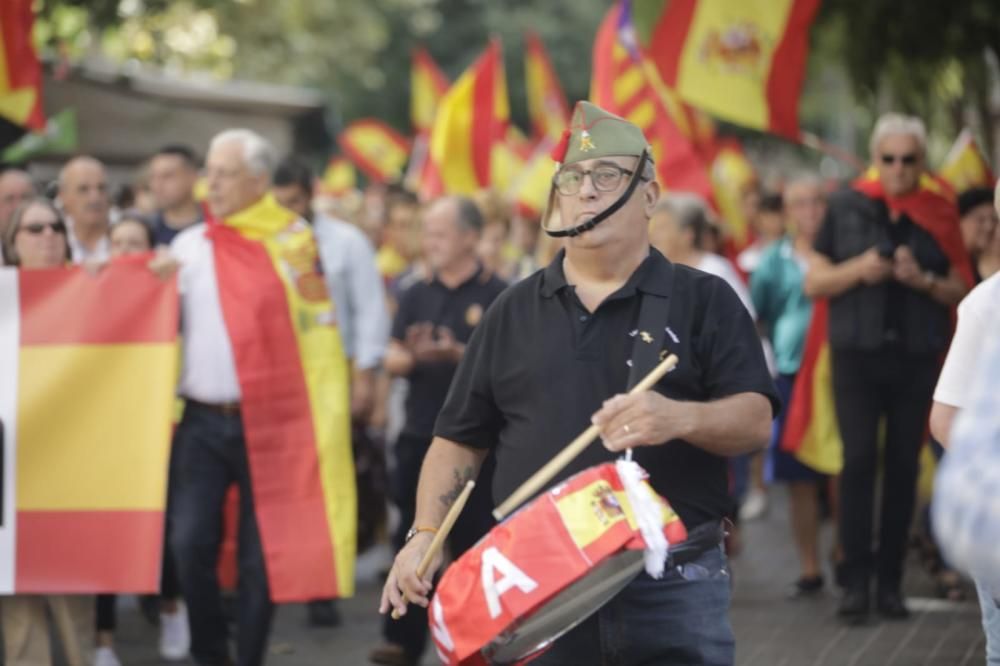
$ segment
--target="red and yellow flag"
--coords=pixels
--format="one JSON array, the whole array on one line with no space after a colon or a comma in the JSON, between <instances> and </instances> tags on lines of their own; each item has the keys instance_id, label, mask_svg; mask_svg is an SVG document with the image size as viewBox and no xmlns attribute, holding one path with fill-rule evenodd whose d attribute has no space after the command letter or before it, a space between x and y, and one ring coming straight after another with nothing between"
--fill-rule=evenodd
<instances>
[{"instance_id":1,"label":"red and yellow flag","mask_svg":"<svg viewBox=\"0 0 1000 666\"><path fill-rule=\"evenodd\" d=\"M716 204L728 231L728 236L734 252L738 252L747 246L752 240L752 232L742 202L748 188L756 186L757 178L754 166L746 156L739 141L733 137L717 142L717 150L711 165L711 181Z\"/></svg>"},{"instance_id":2,"label":"red and yellow flag","mask_svg":"<svg viewBox=\"0 0 1000 666\"><path fill-rule=\"evenodd\" d=\"M996 182L996 177L989 164L979 147L972 133L968 128L964 128L957 138L937 173L958 193L974 187L980 187L993 188Z\"/></svg>"},{"instance_id":3,"label":"red and yellow flag","mask_svg":"<svg viewBox=\"0 0 1000 666\"><path fill-rule=\"evenodd\" d=\"M494 146L503 141L509 121L509 104L500 43L494 39L476 62L466 70L447 92L438 109L430 139L430 162L445 193L468 194L491 185L493 180Z\"/></svg>"},{"instance_id":4,"label":"red and yellow flag","mask_svg":"<svg viewBox=\"0 0 1000 666\"><path fill-rule=\"evenodd\" d=\"M552 179L556 166L550 155L556 143L548 139L544 139L538 143L534 152L530 155L513 181L508 191L509 197L519 214L526 218L538 218L542 215L548 201Z\"/></svg>"},{"instance_id":5,"label":"red and yellow flag","mask_svg":"<svg viewBox=\"0 0 1000 666\"><path fill-rule=\"evenodd\" d=\"M273 600L278 603L347 596L353 593L357 508L350 434L347 363L319 263L315 241L308 225L267 195L251 207L220 222L210 219L207 234L212 241L221 307L232 346L241 392L241 407L256 513Z\"/></svg>"},{"instance_id":6,"label":"red and yellow flag","mask_svg":"<svg viewBox=\"0 0 1000 666\"><path fill-rule=\"evenodd\" d=\"M345 127L338 137L338 141L341 148L367 177L376 182L394 182L399 180L409 155L410 142L398 132L383 122L375 119L360 119Z\"/></svg>"},{"instance_id":7,"label":"red and yellow flag","mask_svg":"<svg viewBox=\"0 0 1000 666\"><path fill-rule=\"evenodd\" d=\"M541 40L534 32L528 32L526 36L525 69L525 79L529 117L535 139L549 138L557 142L569 121L570 109L554 68Z\"/></svg>"},{"instance_id":8,"label":"red and yellow flag","mask_svg":"<svg viewBox=\"0 0 1000 666\"><path fill-rule=\"evenodd\" d=\"M664 86L656 71L637 47L629 3L616 3L608 12L598 31L594 44L591 98L595 104L632 122L642 129L650 143L660 183L668 190L693 192L711 201L712 192L706 160L692 138L704 127L692 128L689 123L690 116L675 94Z\"/></svg>"},{"instance_id":9,"label":"red and yellow flag","mask_svg":"<svg viewBox=\"0 0 1000 666\"><path fill-rule=\"evenodd\" d=\"M0 594L151 592L158 590L163 540L167 473L177 371L178 302L176 280L162 281L145 268L148 255L117 261L95 276L77 268L31 271L0 268L0 418L3 434L0 504Z\"/></svg>"},{"instance_id":10,"label":"red and yellow flag","mask_svg":"<svg viewBox=\"0 0 1000 666\"><path fill-rule=\"evenodd\" d=\"M655 65L666 85L676 91L687 102L729 122L795 139L799 139L798 104L807 60L809 30L820 0L647 0L635 5L635 22L641 47Z\"/></svg>"},{"instance_id":11,"label":"red and yellow flag","mask_svg":"<svg viewBox=\"0 0 1000 666\"><path fill-rule=\"evenodd\" d=\"M44 130L46 124L41 99L42 79L41 68L32 43L32 29L34 18L31 0L3 0L0 4L0 117L18 126L38 131Z\"/></svg>"},{"instance_id":12,"label":"red and yellow flag","mask_svg":"<svg viewBox=\"0 0 1000 666\"><path fill-rule=\"evenodd\" d=\"M449 82L427 51L421 47L413 51L411 66L411 121L416 134L429 133L433 125L435 116L439 105L449 86Z\"/></svg>"},{"instance_id":13,"label":"red and yellow flag","mask_svg":"<svg viewBox=\"0 0 1000 666\"><path fill-rule=\"evenodd\" d=\"M352 163L346 158L342 156L334 156L328 163L320 179L319 188L321 193L331 196L338 197L353 191L356 187L357 182L355 169Z\"/></svg>"}]
</instances>

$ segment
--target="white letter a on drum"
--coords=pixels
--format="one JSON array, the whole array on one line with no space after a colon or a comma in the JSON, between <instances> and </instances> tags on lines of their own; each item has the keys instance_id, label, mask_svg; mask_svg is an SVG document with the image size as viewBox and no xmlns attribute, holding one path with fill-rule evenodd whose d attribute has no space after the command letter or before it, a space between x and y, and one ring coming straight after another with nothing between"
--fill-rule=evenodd
<instances>
[{"instance_id":1,"label":"white letter a on drum","mask_svg":"<svg viewBox=\"0 0 1000 666\"><path fill-rule=\"evenodd\" d=\"M494 547L489 547L482 553L481 576L483 589L491 619L498 617L501 611L500 602L500 596L515 587L523 593L529 593L537 587L537 583L505 557ZM497 579L498 572L502 577Z\"/></svg>"}]
</instances>

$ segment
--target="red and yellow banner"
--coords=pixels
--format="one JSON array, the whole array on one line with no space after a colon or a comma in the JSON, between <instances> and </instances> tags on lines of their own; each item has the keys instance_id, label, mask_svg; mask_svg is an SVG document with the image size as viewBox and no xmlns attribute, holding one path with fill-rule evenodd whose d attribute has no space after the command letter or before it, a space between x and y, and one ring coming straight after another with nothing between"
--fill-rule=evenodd
<instances>
[{"instance_id":1,"label":"red and yellow banner","mask_svg":"<svg viewBox=\"0 0 1000 666\"><path fill-rule=\"evenodd\" d=\"M394 182L399 180L409 155L410 142L398 132L383 122L375 119L366 118L356 121L345 127L338 137L338 142L341 148L367 177L376 182Z\"/></svg>"},{"instance_id":2,"label":"red and yellow banner","mask_svg":"<svg viewBox=\"0 0 1000 666\"><path fill-rule=\"evenodd\" d=\"M729 122L784 136L794 140L799 140L798 106L808 53L809 30L819 5L818 0L646 0L635 4L635 23L641 45L667 86L675 90L683 100Z\"/></svg>"},{"instance_id":3,"label":"red and yellow banner","mask_svg":"<svg viewBox=\"0 0 1000 666\"><path fill-rule=\"evenodd\" d=\"M347 363L320 268L315 241L308 224L277 204L270 194L251 207L220 222L211 221L207 234L212 241L222 311L232 346L241 392L241 408L257 517L273 601L278 603L347 596L353 593L357 508L350 434Z\"/></svg>"},{"instance_id":4,"label":"red and yellow banner","mask_svg":"<svg viewBox=\"0 0 1000 666\"><path fill-rule=\"evenodd\" d=\"M96 277L78 268L37 271L0 269L0 420L3 424L2 487L0 494L0 594L151 592L158 590L164 531L167 473L177 371L178 302L176 280L161 281L144 266L145 258L112 263Z\"/></svg>"},{"instance_id":5,"label":"red and yellow banner","mask_svg":"<svg viewBox=\"0 0 1000 666\"><path fill-rule=\"evenodd\" d=\"M32 29L34 18L31 0L3 0L0 4L0 117L18 126L38 131L44 130L46 123L41 99L42 73L32 42Z\"/></svg>"},{"instance_id":6,"label":"red and yellow banner","mask_svg":"<svg viewBox=\"0 0 1000 666\"><path fill-rule=\"evenodd\" d=\"M996 177L970 130L966 127L959 135L938 171L939 176L947 182L956 192L960 193L971 188L977 187L994 188L996 181Z\"/></svg>"},{"instance_id":7,"label":"red and yellow banner","mask_svg":"<svg viewBox=\"0 0 1000 666\"><path fill-rule=\"evenodd\" d=\"M353 191L357 185L357 179L354 166L348 159L342 156L334 156L328 163L320 179L319 188L321 193L331 196L338 197Z\"/></svg>"},{"instance_id":8,"label":"red and yellow banner","mask_svg":"<svg viewBox=\"0 0 1000 666\"><path fill-rule=\"evenodd\" d=\"M427 51L421 47L413 51L411 66L411 121L416 135L429 133L433 125L439 104L447 91L450 83Z\"/></svg>"},{"instance_id":9,"label":"red and yellow banner","mask_svg":"<svg viewBox=\"0 0 1000 666\"><path fill-rule=\"evenodd\" d=\"M528 110L535 139L548 138L557 142L569 121L570 113L569 106L555 70L540 38L533 32L528 32L526 36L525 67L525 76Z\"/></svg>"},{"instance_id":10,"label":"red and yellow banner","mask_svg":"<svg viewBox=\"0 0 1000 666\"><path fill-rule=\"evenodd\" d=\"M709 180L707 160L694 138L705 139L707 130L703 121L693 125L696 115L688 112L678 97L664 85L655 69L638 48L628 3L616 3L608 12L598 31L594 44L591 100L599 106L634 123L642 129L650 144L660 183L668 190L697 193L708 201L712 200L712 186Z\"/></svg>"},{"instance_id":11,"label":"red and yellow banner","mask_svg":"<svg viewBox=\"0 0 1000 666\"><path fill-rule=\"evenodd\" d=\"M728 233L728 240L735 254L752 242L752 230L743 205L743 200L749 189L757 186L757 176L755 168L746 155L739 141L734 138L727 138L717 142L717 149L711 164L710 176L715 200Z\"/></svg>"},{"instance_id":12,"label":"red and yellow banner","mask_svg":"<svg viewBox=\"0 0 1000 666\"><path fill-rule=\"evenodd\" d=\"M440 183L441 192L434 193L470 194L476 190L490 186L493 181L494 162L503 156L494 157L494 147L503 141L509 121L509 104L500 43L494 40L476 62L466 70L447 92L438 109L430 139L429 155L436 182Z\"/></svg>"}]
</instances>

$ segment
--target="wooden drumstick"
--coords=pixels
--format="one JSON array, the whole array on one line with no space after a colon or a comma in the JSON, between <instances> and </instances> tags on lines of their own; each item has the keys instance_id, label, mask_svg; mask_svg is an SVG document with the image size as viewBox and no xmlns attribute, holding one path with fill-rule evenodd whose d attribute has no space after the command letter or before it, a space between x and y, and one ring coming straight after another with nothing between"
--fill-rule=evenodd
<instances>
[{"instance_id":1,"label":"wooden drumstick","mask_svg":"<svg viewBox=\"0 0 1000 666\"><path fill-rule=\"evenodd\" d=\"M449 509L441 525L435 534L427 550L418 565L416 572L418 578L423 578L433 559L442 548L445 541L475 486L475 480L469 480ZM397 620L402 616L394 609L391 615L392 619Z\"/></svg>"},{"instance_id":2,"label":"wooden drumstick","mask_svg":"<svg viewBox=\"0 0 1000 666\"><path fill-rule=\"evenodd\" d=\"M495 519L500 521L540 490L600 435L600 427L592 425L581 434L527 480L498 507L493 512ZM649 390L668 372L676 366L678 359L675 355L671 354L658 365L629 391L629 395Z\"/></svg>"}]
</instances>

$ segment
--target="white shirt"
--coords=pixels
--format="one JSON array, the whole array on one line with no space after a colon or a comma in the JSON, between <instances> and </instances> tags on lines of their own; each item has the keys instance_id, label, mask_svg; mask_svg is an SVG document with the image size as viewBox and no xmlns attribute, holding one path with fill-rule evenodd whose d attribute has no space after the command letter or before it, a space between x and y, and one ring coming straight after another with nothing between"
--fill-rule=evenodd
<instances>
[{"instance_id":1,"label":"white shirt","mask_svg":"<svg viewBox=\"0 0 1000 666\"><path fill-rule=\"evenodd\" d=\"M221 309L211 241L205 236L206 224L199 224L182 231L171 243L170 252L180 262L179 287L181 302L182 365L178 391L179 395L210 404L238 402L241 396L232 348Z\"/></svg>"},{"instance_id":2,"label":"white shirt","mask_svg":"<svg viewBox=\"0 0 1000 666\"><path fill-rule=\"evenodd\" d=\"M382 279L375 262L375 252L369 240L356 226L318 214L313 228L330 297L334 303L337 322L347 355L359 369L366 370L379 366L388 344L390 325Z\"/></svg>"},{"instance_id":3,"label":"white shirt","mask_svg":"<svg viewBox=\"0 0 1000 666\"><path fill-rule=\"evenodd\" d=\"M990 329L990 323L1000 308L1000 272L981 283L966 296L958 306L958 322L934 395L934 401L957 408L966 408L971 385L970 379L978 366L978 360L988 335L1000 335L1000 331Z\"/></svg>"},{"instance_id":4,"label":"white shirt","mask_svg":"<svg viewBox=\"0 0 1000 666\"><path fill-rule=\"evenodd\" d=\"M757 317L748 288L742 280L729 260L716 254L705 252L695 268L722 278L731 286L752 317L756 321Z\"/></svg>"},{"instance_id":5,"label":"white shirt","mask_svg":"<svg viewBox=\"0 0 1000 666\"><path fill-rule=\"evenodd\" d=\"M73 231L74 227L72 220L68 217L66 218L67 230L67 240L71 253L72 263L79 264L92 259L101 262L107 261L110 257L110 241L107 234L103 235L99 240L93 250L87 249L79 240Z\"/></svg>"}]
</instances>

